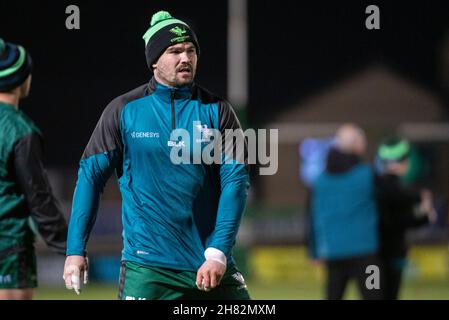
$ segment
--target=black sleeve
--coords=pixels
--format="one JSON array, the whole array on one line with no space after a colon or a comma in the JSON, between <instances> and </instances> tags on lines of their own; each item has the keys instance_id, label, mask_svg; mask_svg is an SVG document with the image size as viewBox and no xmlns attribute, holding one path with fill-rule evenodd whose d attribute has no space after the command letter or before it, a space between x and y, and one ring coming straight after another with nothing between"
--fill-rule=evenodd
<instances>
[{"instance_id":1,"label":"black sleeve","mask_svg":"<svg viewBox=\"0 0 449 320\"><path fill-rule=\"evenodd\" d=\"M423 226L429 224L430 221L428 216L426 215L422 215L420 216L413 216L410 220L408 225L412 228L415 228Z\"/></svg>"},{"instance_id":2,"label":"black sleeve","mask_svg":"<svg viewBox=\"0 0 449 320\"><path fill-rule=\"evenodd\" d=\"M395 190L395 197L392 198L393 206L400 214L397 223L406 228L418 227L428 223L428 219L426 215L422 216L416 216L415 212L415 208L419 203L421 201L419 192L409 188L402 187Z\"/></svg>"},{"instance_id":3,"label":"black sleeve","mask_svg":"<svg viewBox=\"0 0 449 320\"><path fill-rule=\"evenodd\" d=\"M237 161L237 163L244 164L248 165L248 149L247 142L245 138L243 130L239 121L231 105L227 101L221 100L223 101L219 101L219 128L222 138L222 151L224 155L233 157L231 158ZM225 143L229 141L229 144Z\"/></svg>"},{"instance_id":4,"label":"black sleeve","mask_svg":"<svg viewBox=\"0 0 449 320\"><path fill-rule=\"evenodd\" d=\"M413 189L401 186L398 178L392 176L376 177L377 193L377 202L382 222L386 225L392 228L404 229L414 227L418 227L427 224L429 221L426 215L416 217L414 207L421 202L420 193Z\"/></svg>"},{"instance_id":5,"label":"black sleeve","mask_svg":"<svg viewBox=\"0 0 449 320\"><path fill-rule=\"evenodd\" d=\"M15 172L20 188L24 192L32 217L38 228L40 234L48 246L56 252L65 255L67 234L67 224L58 202L53 195L42 160L43 156L41 139L37 134L33 133L25 136L16 142L14 149L14 164Z\"/></svg>"}]
</instances>

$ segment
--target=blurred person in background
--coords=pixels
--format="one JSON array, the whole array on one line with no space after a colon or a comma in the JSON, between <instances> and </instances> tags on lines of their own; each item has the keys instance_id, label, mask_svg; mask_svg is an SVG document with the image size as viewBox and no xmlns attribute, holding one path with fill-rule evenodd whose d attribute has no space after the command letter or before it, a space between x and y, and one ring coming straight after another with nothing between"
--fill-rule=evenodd
<instances>
[{"instance_id":1,"label":"blurred person in background","mask_svg":"<svg viewBox=\"0 0 449 320\"><path fill-rule=\"evenodd\" d=\"M363 159L367 146L365 135L362 129L353 124L345 124L337 130L334 143L327 155L325 171L316 178L311 187L311 222L310 249L313 259L321 261L325 264L327 273L326 286L326 298L334 300L342 299L349 280L355 279L360 293L363 299L382 299L381 288L367 289L366 284L367 275L366 268L370 265L380 265L377 257L378 243L378 216L375 200L375 178L374 171Z\"/></svg>"},{"instance_id":2,"label":"blurred person in background","mask_svg":"<svg viewBox=\"0 0 449 320\"><path fill-rule=\"evenodd\" d=\"M299 179L305 188L305 200L304 202L307 216L306 221L307 224L305 229L306 233L305 237L309 251L309 256L312 258L311 261L314 265L320 265L321 261L315 257L312 251L314 247L314 238L310 236L313 232L312 229L311 204L312 187L317 178L325 171L328 152L335 145L335 137L328 137L326 138L306 138L300 143L299 150L300 163L299 172Z\"/></svg>"},{"instance_id":3,"label":"blurred person in background","mask_svg":"<svg viewBox=\"0 0 449 320\"><path fill-rule=\"evenodd\" d=\"M67 225L57 200L53 195L43 164L43 136L32 120L19 110L19 101L28 96L31 83L32 60L30 56L22 46L6 42L0 38L0 299L32 299L33 288L37 287L37 278L36 259L34 246L35 236L34 231L36 227L46 244L57 253L64 254L66 249Z\"/></svg>"},{"instance_id":4,"label":"blurred person in background","mask_svg":"<svg viewBox=\"0 0 449 320\"><path fill-rule=\"evenodd\" d=\"M199 51L197 38L192 29L183 21L174 18L167 12L161 11L153 15L148 31L144 34L147 63L153 75L149 82L113 100L105 109L82 156L70 220L66 262L63 274L67 288L79 292L82 276L87 272L86 245L96 217L101 193L106 182L113 172L117 171L122 199L123 240L122 263L119 285L119 299L250 299L245 282L236 267L232 252L246 201L249 184L248 168L245 163L231 157L220 164L176 164L171 161L171 152L184 146L170 138L173 129L185 129L192 137L197 131L203 136L199 148L203 149L202 140L208 140L209 128L216 128L224 137L226 129L233 129L243 134L238 120L230 104L194 83ZM194 126L192 121L200 121L201 125Z\"/></svg>"},{"instance_id":5,"label":"blurred person in background","mask_svg":"<svg viewBox=\"0 0 449 320\"><path fill-rule=\"evenodd\" d=\"M409 141L395 137L387 139L379 145L377 153L377 163L380 171L377 180L377 199L380 218L379 228L380 240L381 277L381 281L385 299L393 300L398 298L403 271L406 266L407 247L406 238L407 229L414 228L435 222L437 217L433 204L433 199L431 191L424 189L417 189L405 185L400 179L406 175L409 168L409 157L411 149Z\"/></svg>"}]
</instances>

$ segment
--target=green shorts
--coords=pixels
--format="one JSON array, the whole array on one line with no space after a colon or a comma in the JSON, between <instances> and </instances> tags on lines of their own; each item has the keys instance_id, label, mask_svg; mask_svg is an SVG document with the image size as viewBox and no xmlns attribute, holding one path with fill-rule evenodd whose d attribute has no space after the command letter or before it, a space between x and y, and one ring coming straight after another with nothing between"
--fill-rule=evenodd
<instances>
[{"instance_id":1,"label":"green shorts","mask_svg":"<svg viewBox=\"0 0 449 320\"><path fill-rule=\"evenodd\" d=\"M26 247L20 246L14 246L0 250L0 289L14 289L33 288L37 287L37 277L36 258L34 249L31 245Z\"/></svg>"},{"instance_id":2,"label":"green shorts","mask_svg":"<svg viewBox=\"0 0 449 320\"><path fill-rule=\"evenodd\" d=\"M196 285L196 273L188 271L178 271L164 268L143 266L135 263L127 261L122 263L120 272L119 291L118 298L121 300L173 300L177 299L194 300L249 300L250 298L244 279L236 267L229 268L226 272L219 286L207 292L198 289Z\"/></svg>"}]
</instances>

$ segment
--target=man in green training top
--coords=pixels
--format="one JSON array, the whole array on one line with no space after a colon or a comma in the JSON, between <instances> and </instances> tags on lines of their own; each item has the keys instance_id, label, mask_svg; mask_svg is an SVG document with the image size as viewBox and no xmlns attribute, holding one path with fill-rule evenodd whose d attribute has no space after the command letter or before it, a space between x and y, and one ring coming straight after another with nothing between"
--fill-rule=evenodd
<instances>
[{"instance_id":1,"label":"man in green training top","mask_svg":"<svg viewBox=\"0 0 449 320\"><path fill-rule=\"evenodd\" d=\"M21 46L5 42L0 37L0 300L7 299L32 299L33 288L37 287L36 260L33 243L35 238L31 224L37 225L37 229L47 245L57 253L64 254L66 245L67 227L66 222L57 202L52 193L42 162L42 137L40 131L28 117L18 110L19 100L27 96L30 88L32 63L30 56Z\"/></svg>"},{"instance_id":2,"label":"man in green training top","mask_svg":"<svg viewBox=\"0 0 449 320\"><path fill-rule=\"evenodd\" d=\"M118 177L122 199L123 245L119 292L119 298L128 300L149 299L250 299L244 279L236 268L232 253L246 201L249 184L247 160L229 151L244 149L243 131L230 104L194 83L199 51L198 41L192 29L183 21L173 18L169 13L162 11L153 15L150 27L144 36L147 63L154 76L149 82L113 100L104 111L81 158L69 227L64 277L67 288L79 291L83 276L87 270L86 253L87 240L94 224L101 193L108 178L115 171ZM212 132L231 144L216 144L219 163L209 163L203 159L195 164L173 161L173 155L188 154L193 145L194 157L216 140L211 138ZM194 139L179 140L179 132Z\"/></svg>"}]
</instances>

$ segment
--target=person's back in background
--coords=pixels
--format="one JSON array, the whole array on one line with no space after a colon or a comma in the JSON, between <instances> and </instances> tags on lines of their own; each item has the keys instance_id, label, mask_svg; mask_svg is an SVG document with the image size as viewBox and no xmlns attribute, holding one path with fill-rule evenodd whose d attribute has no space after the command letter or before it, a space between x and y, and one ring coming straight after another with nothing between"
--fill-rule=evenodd
<instances>
[{"instance_id":1,"label":"person's back in background","mask_svg":"<svg viewBox=\"0 0 449 320\"><path fill-rule=\"evenodd\" d=\"M327 273L326 295L328 299L342 299L349 280L356 279L361 294L364 299L381 299L381 289L367 289L366 284L367 275L366 268L370 265L377 265L378 236L377 231L378 217L375 200L375 187L374 172L371 167L363 162L362 158L366 150L366 140L363 131L354 125L346 124L337 131L335 145L328 154L325 172L320 175L312 186L312 201L311 205L312 215L312 256L325 262Z\"/></svg>"}]
</instances>

